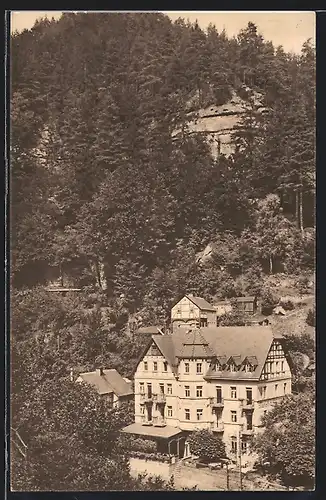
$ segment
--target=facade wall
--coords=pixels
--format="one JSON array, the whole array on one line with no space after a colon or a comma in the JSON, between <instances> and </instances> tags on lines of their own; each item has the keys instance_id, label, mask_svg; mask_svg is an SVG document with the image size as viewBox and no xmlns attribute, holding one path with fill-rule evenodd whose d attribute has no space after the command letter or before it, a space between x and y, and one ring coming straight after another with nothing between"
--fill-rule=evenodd
<instances>
[{"instance_id":1,"label":"facade wall","mask_svg":"<svg viewBox=\"0 0 326 500\"><path fill-rule=\"evenodd\" d=\"M209 361L202 359L182 359L179 364L176 377L168 364L164 365L165 358L160 354L147 353L139 364L135 376L135 422L144 423L147 415L147 406L141 398L140 384L147 392L147 383L151 384L152 394L160 394L162 385L165 396L165 403L158 406L155 400L152 404L152 417L163 415L165 424L187 431L194 431L198 429L210 429L216 432L223 438L228 454L232 453L233 441L238 440L240 431L242 435L242 441L250 441L251 434L259 432L263 414L271 408L274 403L282 399L283 395L291 394L291 371L282 350L275 341L266 361L268 369L264 368L263 373L265 378L258 381L229 379L219 379L206 381L204 377L209 367ZM247 390L251 390L252 406L245 405L250 397ZM222 396L222 404L216 405L218 395ZM157 371L153 369L156 362ZM247 455L244 447L243 455ZM145 409L141 414L141 407ZM218 431L219 427L224 432ZM144 364L147 363L147 371ZM201 373L197 372L201 367Z\"/></svg>"},{"instance_id":2,"label":"facade wall","mask_svg":"<svg viewBox=\"0 0 326 500\"><path fill-rule=\"evenodd\" d=\"M183 297L171 310L171 321L173 325L173 331L175 331L179 328L191 326L200 326L202 327L208 326L212 327L217 325L217 318L216 311L202 310L197 306L187 297ZM200 320L206 320L205 324L200 325Z\"/></svg>"}]
</instances>

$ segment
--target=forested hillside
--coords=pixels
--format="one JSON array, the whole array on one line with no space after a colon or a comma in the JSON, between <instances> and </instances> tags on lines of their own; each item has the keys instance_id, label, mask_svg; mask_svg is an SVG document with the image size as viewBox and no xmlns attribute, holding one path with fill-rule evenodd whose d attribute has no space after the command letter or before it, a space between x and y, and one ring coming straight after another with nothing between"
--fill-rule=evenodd
<instances>
[{"instance_id":1,"label":"forested hillside","mask_svg":"<svg viewBox=\"0 0 326 500\"><path fill-rule=\"evenodd\" d=\"M124 376L130 376L147 339L129 337L128 319L140 314L145 325L166 323L171 305L186 293L219 298L255 293L272 303L275 297L266 284L271 275L289 276L304 289L314 269L314 209L315 51L308 40L299 55L290 54L264 40L252 22L233 39L210 25L207 32L181 19L173 23L161 13L102 14L64 13L59 21L40 20L33 28L11 36L11 148L10 152L11 212L11 312L12 425L25 434L31 453L28 472L18 461L13 476L17 488L45 489L47 485L91 489L113 489L121 481L127 485L128 468L116 450L103 453L103 439L113 440L121 415L111 415L106 437L99 426L90 433L94 407L101 417L104 411L94 395L66 386L70 371L91 370L100 365L118 369ZM206 133L195 127L211 107L230 117L240 101L241 109L236 118L222 124L232 143L228 156L213 148ZM65 297L47 292L44 287L58 273L83 290ZM58 415L46 409L54 393L58 395ZM208 244L215 250L205 262L199 257ZM77 464L74 479L69 474L68 462ZM85 401L92 399L88 414L83 414ZM68 446L72 435L76 441L73 449ZM78 430L74 422L84 422ZM98 470L104 471L99 481Z\"/></svg>"},{"instance_id":2,"label":"forested hillside","mask_svg":"<svg viewBox=\"0 0 326 500\"><path fill-rule=\"evenodd\" d=\"M186 288L197 288L207 281L193 267L192 254L203 249L208 242L217 240L232 241L232 250L238 252L236 268L248 273L252 266L265 272L289 271L313 265L314 185L314 50L308 41L304 44L301 55L291 55L265 41L252 23L235 38L230 39L211 25L205 34L199 27L180 20L173 23L163 14L66 14L58 21L40 20L32 30L12 35L12 147L11 151L12 257L12 276L15 287L30 286L44 282L49 266L60 266L81 284L104 288L109 298L125 293L129 307L140 307L146 295L161 295L166 288L170 301ZM195 111L210 105L227 103L235 93L247 101L247 108L233 132L234 154L226 158L222 154L214 160L202 134L187 134L189 122L189 101ZM248 89L261 94L268 113L260 113ZM217 293L221 279L215 276ZM223 258L230 259L229 253L221 252Z\"/></svg>"}]
</instances>

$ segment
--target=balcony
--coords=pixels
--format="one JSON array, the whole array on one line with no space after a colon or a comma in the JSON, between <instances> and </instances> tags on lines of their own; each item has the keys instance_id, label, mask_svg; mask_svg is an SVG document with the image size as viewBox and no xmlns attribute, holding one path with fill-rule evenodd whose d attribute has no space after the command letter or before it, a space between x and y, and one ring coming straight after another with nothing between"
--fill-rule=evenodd
<instances>
[{"instance_id":1,"label":"balcony","mask_svg":"<svg viewBox=\"0 0 326 500\"><path fill-rule=\"evenodd\" d=\"M158 393L160 394L153 394L153 401L157 403L158 404L165 404L166 402L166 395L162 393Z\"/></svg>"},{"instance_id":2,"label":"balcony","mask_svg":"<svg viewBox=\"0 0 326 500\"><path fill-rule=\"evenodd\" d=\"M254 432L252 428L250 429L246 428L241 430L241 434L245 436L252 436Z\"/></svg>"},{"instance_id":3,"label":"balcony","mask_svg":"<svg viewBox=\"0 0 326 500\"><path fill-rule=\"evenodd\" d=\"M219 433L223 433L224 431L224 423L219 423L213 422L215 423L211 423L210 428L212 432Z\"/></svg>"},{"instance_id":4,"label":"balcony","mask_svg":"<svg viewBox=\"0 0 326 500\"><path fill-rule=\"evenodd\" d=\"M141 418L141 424L144 426L151 426L153 425L153 421L152 420L148 420L146 416L144 415L142 415Z\"/></svg>"},{"instance_id":5,"label":"balcony","mask_svg":"<svg viewBox=\"0 0 326 500\"><path fill-rule=\"evenodd\" d=\"M214 397L210 398L210 406L213 408L223 408L224 406L224 398L221 398Z\"/></svg>"},{"instance_id":6,"label":"balcony","mask_svg":"<svg viewBox=\"0 0 326 500\"><path fill-rule=\"evenodd\" d=\"M244 399L240 400L240 403L243 411L253 411L254 409L254 400L252 399Z\"/></svg>"},{"instance_id":7,"label":"balcony","mask_svg":"<svg viewBox=\"0 0 326 500\"><path fill-rule=\"evenodd\" d=\"M162 417L153 417L153 425L156 427L164 427L166 426L166 422L164 418Z\"/></svg>"},{"instance_id":8,"label":"balcony","mask_svg":"<svg viewBox=\"0 0 326 500\"><path fill-rule=\"evenodd\" d=\"M140 401L143 403L152 403L153 401L153 394L147 393L141 393L140 396Z\"/></svg>"}]
</instances>

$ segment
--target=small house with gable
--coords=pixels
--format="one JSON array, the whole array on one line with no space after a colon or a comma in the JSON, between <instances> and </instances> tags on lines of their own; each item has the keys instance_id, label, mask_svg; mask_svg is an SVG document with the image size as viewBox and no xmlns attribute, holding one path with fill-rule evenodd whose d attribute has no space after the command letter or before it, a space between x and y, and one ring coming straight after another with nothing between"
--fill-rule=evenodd
<instances>
[{"instance_id":1,"label":"small house with gable","mask_svg":"<svg viewBox=\"0 0 326 500\"><path fill-rule=\"evenodd\" d=\"M110 408L119 407L122 402L132 400L134 393L132 387L132 382L124 378L114 369L106 369L100 368L91 372L81 373L76 380L76 382L80 383L84 382L92 386L97 391L99 395L106 399Z\"/></svg>"},{"instance_id":2,"label":"small house with gable","mask_svg":"<svg viewBox=\"0 0 326 500\"><path fill-rule=\"evenodd\" d=\"M173 333L182 329L186 329L198 327L203 328L217 326L217 316L215 307L201 297L196 297L190 294L183 296L183 298L172 307L171 314L171 320Z\"/></svg>"}]
</instances>

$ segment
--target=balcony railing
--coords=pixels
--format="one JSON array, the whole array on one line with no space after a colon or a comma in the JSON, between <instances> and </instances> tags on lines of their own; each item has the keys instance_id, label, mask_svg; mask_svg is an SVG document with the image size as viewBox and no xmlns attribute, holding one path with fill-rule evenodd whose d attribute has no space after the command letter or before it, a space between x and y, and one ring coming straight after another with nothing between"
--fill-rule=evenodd
<instances>
[{"instance_id":1,"label":"balcony railing","mask_svg":"<svg viewBox=\"0 0 326 500\"><path fill-rule=\"evenodd\" d=\"M166 425L166 420L162 417L153 417L153 425L157 427L165 427Z\"/></svg>"},{"instance_id":2,"label":"balcony railing","mask_svg":"<svg viewBox=\"0 0 326 500\"><path fill-rule=\"evenodd\" d=\"M223 408L224 406L224 398L220 397L219 398L215 397L211 397L210 400L210 404L212 408Z\"/></svg>"},{"instance_id":3,"label":"balcony railing","mask_svg":"<svg viewBox=\"0 0 326 500\"><path fill-rule=\"evenodd\" d=\"M152 403L153 401L153 394L147 393L141 393L140 396L141 403L142 402Z\"/></svg>"},{"instance_id":4,"label":"balcony railing","mask_svg":"<svg viewBox=\"0 0 326 500\"><path fill-rule=\"evenodd\" d=\"M252 427L251 429L249 428L245 428L241 430L241 434L244 435L249 436L253 435L254 432Z\"/></svg>"},{"instance_id":5,"label":"balcony railing","mask_svg":"<svg viewBox=\"0 0 326 500\"><path fill-rule=\"evenodd\" d=\"M154 401L159 404L164 404L166 401L166 395L162 393L157 393L159 394L153 394L153 401Z\"/></svg>"},{"instance_id":6,"label":"balcony railing","mask_svg":"<svg viewBox=\"0 0 326 500\"><path fill-rule=\"evenodd\" d=\"M254 410L254 400L252 399L248 399L249 398L245 399L241 399L240 402L241 406L243 410L251 411Z\"/></svg>"},{"instance_id":7,"label":"balcony railing","mask_svg":"<svg viewBox=\"0 0 326 500\"><path fill-rule=\"evenodd\" d=\"M219 432L223 432L224 430L224 423L220 422L222 423L217 423L213 422L215 423L211 423L210 427L211 429L211 431L219 433Z\"/></svg>"},{"instance_id":8,"label":"balcony railing","mask_svg":"<svg viewBox=\"0 0 326 500\"><path fill-rule=\"evenodd\" d=\"M144 415L142 415L141 418L141 424L145 426L149 426L153 425L153 421L152 420L148 420L148 418Z\"/></svg>"}]
</instances>

